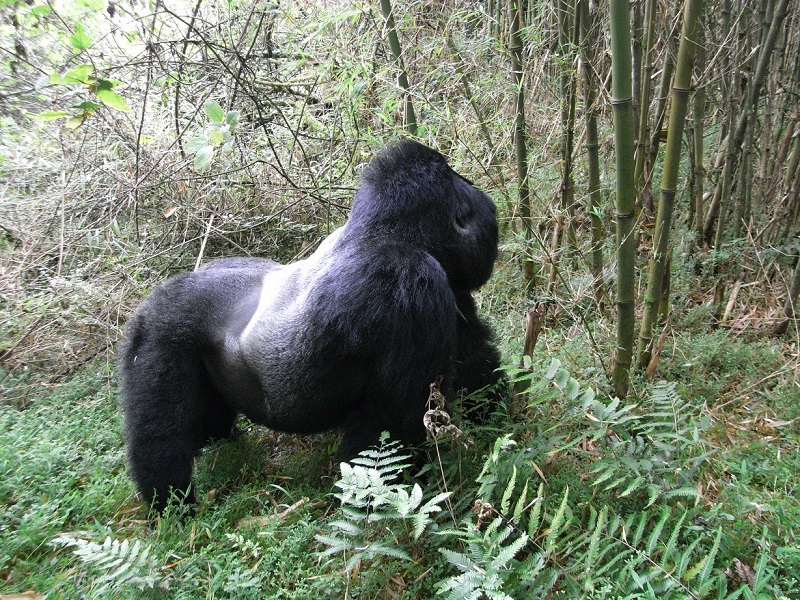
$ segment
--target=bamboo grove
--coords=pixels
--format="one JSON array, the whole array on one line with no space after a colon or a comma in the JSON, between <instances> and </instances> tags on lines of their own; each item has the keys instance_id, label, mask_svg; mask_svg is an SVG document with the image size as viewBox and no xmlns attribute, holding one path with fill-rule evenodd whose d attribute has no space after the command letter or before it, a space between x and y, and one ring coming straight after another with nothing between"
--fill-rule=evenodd
<instances>
[{"instance_id":1,"label":"bamboo grove","mask_svg":"<svg viewBox=\"0 0 800 600\"><path fill-rule=\"evenodd\" d=\"M485 9L491 32L507 47L518 96L524 94L525 80L535 77L525 67L536 59L524 42L541 31L550 31L553 80L557 82L561 105L560 186L552 198L544 251L548 265L538 276L528 269L525 273L531 295L553 296L560 262L575 256L575 248L593 275L595 304L616 305L616 341L610 375L616 395L626 395L631 368L653 375L670 310L671 232L679 221L693 233L692 252L710 256L718 282L714 300L722 307L737 275L735 244L745 243L778 249L785 255L798 255L800 224L800 12L797 4L784 0L686 0L681 4L658 0L610 0L607 4L580 0L545 2L489 0ZM526 104L518 99L515 132L522 218L530 214L524 125ZM784 334L794 317L800 285L800 269L796 268L780 318L770 332ZM604 201L600 190L604 164L615 184ZM613 231L614 253L602 252L603 242ZM613 142L601 143L604 126ZM616 271L614 279L602 275L609 267ZM575 225L588 220L589 228Z\"/></svg>"}]
</instances>

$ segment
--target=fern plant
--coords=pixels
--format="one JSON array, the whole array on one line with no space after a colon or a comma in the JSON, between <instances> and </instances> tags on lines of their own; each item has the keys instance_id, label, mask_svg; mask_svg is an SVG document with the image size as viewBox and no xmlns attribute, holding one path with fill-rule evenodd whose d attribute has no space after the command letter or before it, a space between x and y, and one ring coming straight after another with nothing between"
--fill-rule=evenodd
<instances>
[{"instance_id":1,"label":"fern plant","mask_svg":"<svg viewBox=\"0 0 800 600\"><path fill-rule=\"evenodd\" d=\"M477 517L457 530L441 532L467 546L461 551L441 550L450 564L461 572L439 582L439 591L449 599L474 598L602 598L615 597L678 600L714 597L723 600L759 597L758 593L773 592L775 566L769 565L769 545L766 538L761 544L765 550L758 557L750 584L732 583L719 563L719 551L723 536L723 527L707 529L695 525L695 517L702 515L713 523L715 516L700 509L677 509L666 505L657 510L635 510L627 514L616 513L607 505L599 508L572 500L568 486L553 504L546 499L544 483L539 484L537 493L532 496L529 479L520 477L514 466L506 480L495 479L494 484L486 487L492 495L477 502ZM486 480L514 451L501 451L488 457L482 477ZM509 448L507 437L499 448Z\"/></svg>"},{"instance_id":2,"label":"fern plant","mask_svg":"<svg viewBox=\"0 0 800 600\"><path fill-rule=\"evenodd\" d=\"M99 575L92 586L92 593L97 597L109 597L127 588L134 588L140 590L152 589L156 586L167 589L170 580L159 575L159 571L151 554L151 548L137 539L132 543L127 539L120 540L107 536L102 544L74 537L67 534L61 534L52 541L52 545L74 548L73 553L86 565Z\"/></svg>"},{"instance_id":3,"label":"fern plant","mask_svg":"<svg viewBox=\"0 0 800 600\"><path fill-rule=\"evenodd\" d=\"M328 547L318 554L323 557L338 555L345 557L345 569L348 573L362 562L387 557L405 560L411 560L405 547L410 539L417 540L434 521L432 515L442 510L442 503L449 497L450 493L439 493L426 500L419 484L410 485L397 482L402 471L409 466L409 457L397 441L389 440L387 432L381 435L379 446L362 452L349 463L340 463L341 478L334 484L342 491L334 494L341 502L341 518L329 523L331 534L318 534L315 539Z\"/></svg>"},{"instance_id":4,"label":"fern plant","mask_svg":"<svg viewBox=\"0 0 800 600\"><path fill-rule=\"evenodd\" d=\"M638 404L602 399L553 361L545 379L560 399L531 424L538 434L530 435L529 448L520 444L510 435L499 437L484 462L478 481L477 515L454 531L441 532L459 541L458 550L441 550L451 565L460 572L440 582L439 590L450 598L656 598L660 600L757 598L766 593L781 594L774 578L777 563L770 553L767 532L746 584L725 574L731 566L720 563L720 549L724 544L724 528L716 522L722 517L702 505L692 509L670 500L696 496L694 474L708 455L702 435L706 424L695 409L680 398L672 384L656 383ZM537 462L548 462L550 471L577 467L576 476L589 475L589 482L596 491L616 491L614 498L627 497L631 500L621 505L592 504L603 496L594 495L573 500L568 484L552 490ZM533 409L557 398L544 392L531 405ZM562 409L560 416L547 423L547 414L556 406ZM540 481L536 493L532 481Z\"/></svg>"},{"instance_id":5,"label":"fern plant","mask_svg":"<svg viewBox=\"0 0 800 600\"><path fill-rule=\"evenodd\" d=\"M458 552L443 548L439 549L449 563L460 570L462 574L445 579L439 586L439 593L447 593L446 599L454 599L479 598L484 597L496 600L513 600L513 597L504 592L508 578L513 574L510 565L515 556L528 543L528 537L524 533L511 539L514 530L513 526L503 524L502 519L496 517L482 533L477 528L469 532L451 532L456 536L464 538L467 545L467 552Z\"/></svg>"},{"instance_id":6,"label":"fern plant","mask_svg":"<svg viewBox=\"0 0 800 600\"><path fill-rule=\"evenodd\" d=\"M676 390L674 383L658 382L651 387L647 396L638 404L626 404L615 397L604 403L591 388L584 389L560 364L559 360L553 360L545 375L570 403L569 411L578 428L558 450L563 451L573 448L580 443L597 449L590 472L595 476L593 484L605 491L616 490L618 497L627 497L639 493L647 496L646 506L651 506L659 499L664 501L677 497L697 497L697 492L692 480L693 474L709 455L702 435L707 423L692 406L682 400Z\"/></svg>"}]
</instances>

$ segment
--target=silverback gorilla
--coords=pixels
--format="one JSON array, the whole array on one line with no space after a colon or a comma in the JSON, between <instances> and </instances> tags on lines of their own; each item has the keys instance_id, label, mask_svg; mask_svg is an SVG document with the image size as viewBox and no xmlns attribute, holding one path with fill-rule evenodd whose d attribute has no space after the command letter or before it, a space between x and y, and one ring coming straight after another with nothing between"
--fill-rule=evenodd
<instances>
[{"instance_id":1,"label":"silverback gorilla","mask_svg":"<svg viewBox=\"0 0 800 600\"><path fill-rule=\"evenodd\" d=\"M499 359L490 328L479 319L471 293L489 279L497 255L498 229L493 201L450 168L441 153L406 139L384 149L366 167L347 222L327 237L310 257L285 266L259 257L214 260L196 272L177 274L155 289L129 320L119 354L120 385L129 472L144 500L163 511L173 491L179 500L194 501L191 479L194 456L212 439L228 437L238 412L271 429L298 434L341 428L341 454L346 460L377 441L382 430L411 446L425 440L423 417L431 383L443 377L445 390L476 390L496 382Z\"/></svg>"}]
</instances>

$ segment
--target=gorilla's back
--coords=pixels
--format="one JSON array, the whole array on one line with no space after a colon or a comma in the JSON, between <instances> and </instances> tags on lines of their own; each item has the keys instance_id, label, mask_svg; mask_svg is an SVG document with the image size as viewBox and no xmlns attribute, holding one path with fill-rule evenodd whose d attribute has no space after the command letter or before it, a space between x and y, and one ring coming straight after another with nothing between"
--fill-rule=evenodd
<instances>
[{"instance_id":1,"label":"gorilla's back","mask_svg":"<svg viewBox=\"0 0 800 600\"><path fill-rule=\"evenodd\" d=\"M257 302L243 311L248 317L242 327L225 326L226 334L221 355L209 361L208 368L225 383L226 390L221 390L230 404L254 421L277 430L296 432L322 431L339 425L352 404L360 399L366 380L366 369L359 357L338 347L334 350L329 347L329 336L309 316L315 302L315 292L324 274L336 270L337 252L336 243L342 232L338 229L325 239L318 249L306 259L286 265L275 265L262 275ZM242 319L242 315L228 314L225 320Z\"/></svg>"}]
</instances>

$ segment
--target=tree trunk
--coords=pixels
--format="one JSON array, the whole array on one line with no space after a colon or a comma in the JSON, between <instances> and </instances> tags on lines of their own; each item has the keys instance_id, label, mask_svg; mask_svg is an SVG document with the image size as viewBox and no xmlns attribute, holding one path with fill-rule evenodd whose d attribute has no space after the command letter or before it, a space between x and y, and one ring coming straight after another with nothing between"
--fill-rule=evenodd
<instances>
[{"instance_id":1,"label":"tree trunk","mask_svg":"<svg viewBox=\"0 0 800 600\"><path fill-rule=\"evenodd\" d=\"M524 105L524 76L522 59L523 53L523 43L519 32L523 27L523 9L520 0L514 0L510 6L509 51L511 58L512 72L516 89L516 100L514 126L514 140L518 185L520 212L523 222L526 242L532 239L531 209L530 193L528 179L527 136ZM532 286L534 278L534 264L531 258L526 255L523 260L523 277L527 288Z\"/></svg>"}]
</instances>

